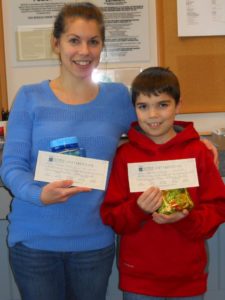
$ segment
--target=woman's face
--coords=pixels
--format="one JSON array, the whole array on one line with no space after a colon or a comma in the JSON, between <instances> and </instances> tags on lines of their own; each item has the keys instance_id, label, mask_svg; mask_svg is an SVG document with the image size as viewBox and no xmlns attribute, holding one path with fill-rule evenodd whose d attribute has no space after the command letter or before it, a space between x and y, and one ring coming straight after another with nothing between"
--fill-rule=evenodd
<instances>
[{"instance_id":1,"label":"woman's face","mask_svg":"<svg viewBox=\"0 0 225 300\"><path fill-rule=\"evenodd\" d=\"M82 18L76 17L78 18L67 20L66 25L65 31L58 40L54 39L54 48L56 53L60 56L62 71L77 78L82 79L91 78L92 72L95 67L99 64L101 52L103 47L103 43L100 30L98 23L94 20L87 20Z\"/></svg>"}]
</instances>

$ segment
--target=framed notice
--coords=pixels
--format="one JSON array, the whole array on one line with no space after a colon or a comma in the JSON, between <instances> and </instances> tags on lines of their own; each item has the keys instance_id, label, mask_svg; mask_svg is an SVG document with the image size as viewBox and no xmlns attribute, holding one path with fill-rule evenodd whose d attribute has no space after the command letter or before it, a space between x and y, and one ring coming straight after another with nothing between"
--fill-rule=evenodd
<instances>
[{"instance_id":1,"label":"framed notice","mask_svg":"<svg viewBox=\"0 0 225 300\"><path fill-rule=\"evenodd\" d=\"M101 8L105 17L106 33L106 46L103 52L101 61L104 63L124 63L128 65L131 63L148 63L150 59L150 34L149 11L149 0L96 0L92 2ZM50 39L55 18L59 11L65 3L70 3L74 1L68 0L61 1L59 0L11 0L12 28L12 36L15 45L13 54L14 56L13 61L15 66L24 65L35 65L58 64L57 58L51 50Z\"/></svg>"}]
</instances>

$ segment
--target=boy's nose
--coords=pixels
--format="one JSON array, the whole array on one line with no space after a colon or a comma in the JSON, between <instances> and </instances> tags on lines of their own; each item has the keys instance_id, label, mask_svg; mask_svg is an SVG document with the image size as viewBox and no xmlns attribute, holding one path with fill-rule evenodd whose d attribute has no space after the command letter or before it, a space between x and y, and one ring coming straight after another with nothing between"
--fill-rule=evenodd
<instances>
[{"instance_id":1,"label":"boy's nose","mask_svg":"<svg viewBox=\"0 0 225 300\"><path fill-rule=\"evenodd\" d=\"M159 114L157 114L157 110L155 108L151 108L150 110L149 108L148 116L151 118L155 117Z\"/></svg>"}]
</instances>

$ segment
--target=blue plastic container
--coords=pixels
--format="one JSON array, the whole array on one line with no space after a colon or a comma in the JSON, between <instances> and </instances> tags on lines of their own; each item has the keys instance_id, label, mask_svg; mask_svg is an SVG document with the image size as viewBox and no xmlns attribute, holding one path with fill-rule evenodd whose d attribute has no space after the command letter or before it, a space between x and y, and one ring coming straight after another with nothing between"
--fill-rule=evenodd
<instances>
[{"instance_id":1,"label":"blue plastic container","mask_svg":"<svg viewBox=\"0 0 225 300\"><path fill-rule=\"evenodd\" d=\"M68 137L56 139L51 141L50 143L51 151L56 153L60 153L68 155L81 156L85 157L86 155L85 150L84 148L80 148L79 146L77 137L73 136L75 137Z\"/></svg>"}]
</instances>

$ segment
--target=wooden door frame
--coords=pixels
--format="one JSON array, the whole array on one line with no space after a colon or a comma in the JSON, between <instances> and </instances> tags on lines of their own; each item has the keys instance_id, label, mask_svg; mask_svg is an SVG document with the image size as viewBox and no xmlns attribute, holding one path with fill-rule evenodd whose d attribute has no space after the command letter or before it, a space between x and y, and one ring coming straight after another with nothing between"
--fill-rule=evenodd
<instances>
[{"instance_id":1,"label":"wooden door frame","mask_svg":"<svg viewBox=\"0 0 225 300\"><path fill-rule=\"evenodd\" d=\"M1 40L0 47L0 108L1 112L3 110L1 109L8 110L8 97L7 90L6 71L5 55L4 42L4 38L3 21L2 4L2 0L0 0L0 42ZM1 113L0 115L0 120L1 118Z\"/></svg>"}]
</instances>

